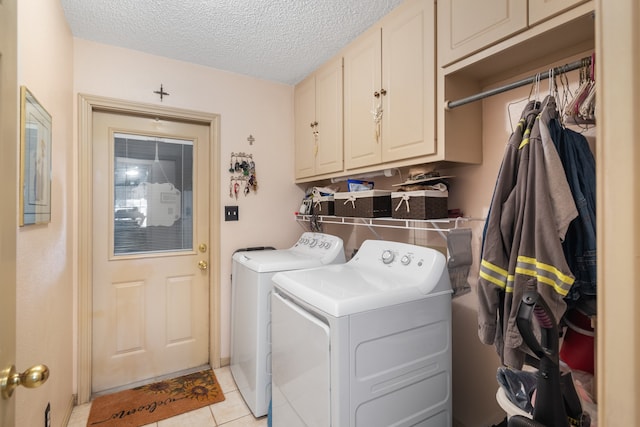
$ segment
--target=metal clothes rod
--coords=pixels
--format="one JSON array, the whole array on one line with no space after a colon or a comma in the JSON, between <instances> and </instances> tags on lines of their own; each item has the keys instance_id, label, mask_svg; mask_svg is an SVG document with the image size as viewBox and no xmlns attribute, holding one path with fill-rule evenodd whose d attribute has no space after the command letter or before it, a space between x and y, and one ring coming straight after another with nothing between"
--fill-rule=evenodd
<instances>
[{"instance_id":1,"label":"metal clothes rod","mask_svg":"<svg viewBox=\"0 0 640 427\"><path fill-rule=\"evenodd\" d=\"M523 86L534 83L537 79L542 80L548 79L550 72L548 71L534 76L524 79L496 88L485 91L459 100L447 102L446 107L447 109L451 109L489 97L498 94ZM553 69L553 74L557 75L564 72L572 71L591 64L591 57L586 57L582 59Z\"/></svg>"}]
</instances>

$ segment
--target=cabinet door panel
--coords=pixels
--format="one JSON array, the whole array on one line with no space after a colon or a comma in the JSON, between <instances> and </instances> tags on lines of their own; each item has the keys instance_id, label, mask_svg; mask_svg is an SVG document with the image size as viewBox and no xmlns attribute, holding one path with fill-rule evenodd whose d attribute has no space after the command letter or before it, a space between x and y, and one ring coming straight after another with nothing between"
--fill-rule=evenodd
<instances>
[{"instance_id":1,"label":"cabinet door panel","mask_svg":"<svg viewBox=\"0 0 640 427\"><path fill-rule=\"evenodd\" d=\"M588 0L528 0L529 8L529 25L534 25L578 5L587 1Z\"/></svg>"},{"instance_id":2,"label":"cabinet door panel","mask_svg":"<svg viewBox=\"0 0 640 427\"><path fill-rule=\"evenodd\" d=\"M438 24L438 45L439 65L444 66L480 50L525 29L527 25L527 2L522 0L446 0L437 2Z\"/></svg>"},{"instance_id":3,"label":"cabinet door panel","mask_svg":"<svg viewBox=\"0 0 640 427\"><path fill-rule=\"evenodd\" d=\"M318 148L315 161L316 175L334 172L342 170L343 164L343 88L342 57L328 63L315 73L316 83L316 101L315 105L318 136Z\"/></svg>"},{"instance_id":4,"label":"cabinet door panel","mask_svg":"<svg viewBox=\"0 0 640 427\"><path fill-rule=\"evenodd\" d=\"M315 175L315 155L316 143L313 134L311 123L315 122L315 77L312 75L296 86L294 96L294 114L295 130L294 134L295 142L295 172L296 178L301 178Z\"/></svg>"},{"instance_id":5,"label":"cabinet door panel","mask_svg":"<svg viewBox=\"0 0 640 427\"><path fill-rule=\"evenodd\" d=\"M380 99L374 97L374 92L381 90L381 29L377 27L359 38L344 52L344 109L344 118L345 167L349 169L381 163L381 135L377 135L373 112Z\"/></svg>"},{"instance_id":6,"label":"cabinet door panel","mask_svg":"<svg viewBox=\"0 0 640 427\"><path fill-rule=\"evenodd\" d=\"M406 3L387 19L383 23L382 44L383 62L383 87L386 91L383 103L382 139L383 143L382 161L387 162L435 153L435 134L434 130L435 114L434 108L435 93L434 8L433 1L415 0Z\"/></svg>"}]
</instances>

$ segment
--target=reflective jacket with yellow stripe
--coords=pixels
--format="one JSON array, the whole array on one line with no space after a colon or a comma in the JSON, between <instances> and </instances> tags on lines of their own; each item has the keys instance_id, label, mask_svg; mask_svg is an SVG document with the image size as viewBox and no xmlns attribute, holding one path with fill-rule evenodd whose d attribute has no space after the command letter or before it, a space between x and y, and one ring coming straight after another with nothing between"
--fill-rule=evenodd
<instances>
[{"instance_id":1,"label":"reflective jacket with yellow stripe","mask_svg":"<svg viewBox=\"0 0 640 427\"><path fill-rule=\"evenodd\" d=\"M566 308L564 299L574 281L565 259L561 244L569 224L578 214L558 155L546 129L541 130L555 109L553 98L544 100L542 113L530 102L523 112L521 119L508 142L491 203L484 234L478 286L479 307L478 311L479 339L486 344L494 344L504 364L517 369L522 367L526 350L516 324L517 311L522 294L526 289L537 289L552 310L557 322L562 316Z\"/></svg>"}]
</instances>

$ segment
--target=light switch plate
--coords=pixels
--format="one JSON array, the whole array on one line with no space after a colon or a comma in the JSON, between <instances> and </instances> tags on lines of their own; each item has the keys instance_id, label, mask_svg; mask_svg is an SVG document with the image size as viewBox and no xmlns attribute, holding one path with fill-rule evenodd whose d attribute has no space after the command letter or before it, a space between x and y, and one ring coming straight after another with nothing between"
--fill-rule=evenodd
<instances>
[{"instance_id":1,"label":"light switch plate","mask_svg":"<svg viewBox=\"0 0 640 427\"><path fill-rule=\"evenodd\" d=\"M238 206L225 206L225 221L238 221L239 217L238 212Z\"/></svg>"}]
</instances>

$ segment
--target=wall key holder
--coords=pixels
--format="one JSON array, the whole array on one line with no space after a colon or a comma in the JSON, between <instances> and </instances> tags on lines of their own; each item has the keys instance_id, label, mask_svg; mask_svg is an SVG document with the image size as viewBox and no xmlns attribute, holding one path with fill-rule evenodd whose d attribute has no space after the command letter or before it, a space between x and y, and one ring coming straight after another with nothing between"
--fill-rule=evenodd
<instances>
[{"instance_id":1,"label":"wall key holder","mask_svg":"<svg viewBox=\"0 0 640 427\"><path fill-rule=\"evenodd\" d=\"M252 154L248 154L243 152L236 153L232 151L230 158L229 174L231 172L229 190L229 197L237 199L241 190L246 197L251 191L257 192L258 184L256 176L256 166Z\"/></svg>"}]
</instances>

